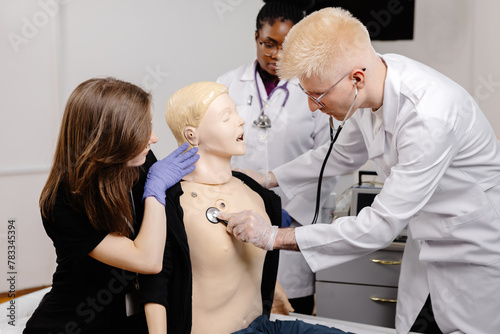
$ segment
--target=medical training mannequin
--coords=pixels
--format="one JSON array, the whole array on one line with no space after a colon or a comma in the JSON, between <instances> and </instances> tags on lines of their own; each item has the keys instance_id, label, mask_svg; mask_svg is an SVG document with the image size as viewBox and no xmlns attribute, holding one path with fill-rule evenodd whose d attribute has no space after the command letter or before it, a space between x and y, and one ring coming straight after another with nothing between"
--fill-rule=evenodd
<instances>
[{"instance_id":1,"label":"medical training mannequin","mask_svg":"<svg viewBox=\"0 0 500 334\"><path fill-rule=\"evenodd\" d=\"M408 230L398 287L396 322L397 333L408 333L416 323L417 316L428 300L431 304L438 329L430 331L422 326L419 331L437 333L498 333L500 326L500 291L498 287L500 272L500 147L491 126L472 96L463 88L439 72L419 62L397 54L376 54L365 26L348 12L338 8L325 8L310 15L294 26L288 35L279 65L281 75L286 78L297 77L309 98L310 110L318 109L338 119L348 118L335 144L325 169L325 176L357 169L370 158L385 185L369 207L364 207L356 217L340 217L332 224L279 230L277 234L270 230L269 236L276 236L273 248L300 249L314 271L339 264L387 246L408 225ZM300 166L321 165L328 147L323 147L274 170L270 184L279 184L285 192L291 193L302 184L317 180L317 176ZM241 239L250 240L257 245L270 244L266 224L258 215L245 212L220 216L229 221L228 229Z\"/></svg>"},{"instance_id":2,"label":"medical training mannequin","mask_svg":"<svg viewBox=\"0 0 500 334\"><path fill-rule=\"evenodd\" d=\"M328 116L318 111L312 113L308 111L307 98L300 89L297 79L281 80L277 75L277 63L285 37L290 29L303 18L305 9L311 6L314 1L294 0L267 0L256 17L255 36L256 60L232 70L219 77L217 81L227 86L229 94L236 104L240 115L245 121L247 151L246 155L232 157L232 167L243 171L254 178L251 170L266 172L282 165L311 150L320 146L329 140L329 123ZM301 253L284 250L280 252L280 261L278 273L278 280L286 292L295 312L299 313L312 314L314 306L314 291L315 277ZM296 227L310 224L314 216L317 186L312 182L308 187L304 187L294 197L286 197L279 187L271 189L281 197L284 211L282 225ZM324 203L332 191L335 184L332 177L324 181L321 199ZM254 123L262 113L270 119L270 127L259 126Z\"/></svg>"},{"instance_id":3,"label":"medical training mannequin","mask_svg":"<svg viewBox=\"0 0 500 334\"><path fill-rule=\"evenodd\" d=\"M263 313L262 280L266 279L270 284L267 304L272 303L272 293L276 279L278 253L264 251L250 244L241 242L226 232L226 226L222 223L213 223L207 220L206 211L209 207L215 207L221 211L252 209L278 225L281 218L281 208L278 195L261 187L253 180L241 173L239 178L232 175L230 160L232 156L245 154L243 119L239 115L224 85L212 82L199 82L180 89L169 99L166 111L167 123L179 143L186 141L193 147L197 147L200 158L196 164L195 171L167 193L167 213L168 237L165 252L164 269L161 274L141 279L141 289L145 289L146 314L150 333L165 333L168 319L168 333L229 333L246 327L256 318ZM168 244L178 237L174 229L178 225L185 231L192 275L192 330L190 324L191 319L180 320L170 311L186 308L181 316L190 316L190 305L183 305L184 300L191 297L173 298L164 303L171 308L166 312L160 296L171 289L172 282L163 278L179 271L169 258L175 250ZM274 268L267 269L263 277L263 270L266 256L270 256ZM179 223L168 215L179 210ZM260 193L250 188L253 184ZM175 203L169 207L169 201Z\"/></svg>"}]
</instances>

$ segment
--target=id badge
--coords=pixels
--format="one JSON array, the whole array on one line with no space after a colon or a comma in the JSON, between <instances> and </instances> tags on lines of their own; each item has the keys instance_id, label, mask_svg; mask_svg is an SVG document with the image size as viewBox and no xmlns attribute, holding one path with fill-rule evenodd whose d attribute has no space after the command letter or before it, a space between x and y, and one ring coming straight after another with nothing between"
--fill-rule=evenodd
<instances>
[{"instance_id":1,"label":"id badge","mask_svg":"<svg viewBox=\"0 0 500 334\"><path fill-rule=\"evenodd\" d=\"M128 293L125 295L126 315L129 317L142 311L142 308L140 307L139 296L139 291L134 289L132 292Z\"/></svg>"}]
</instances>

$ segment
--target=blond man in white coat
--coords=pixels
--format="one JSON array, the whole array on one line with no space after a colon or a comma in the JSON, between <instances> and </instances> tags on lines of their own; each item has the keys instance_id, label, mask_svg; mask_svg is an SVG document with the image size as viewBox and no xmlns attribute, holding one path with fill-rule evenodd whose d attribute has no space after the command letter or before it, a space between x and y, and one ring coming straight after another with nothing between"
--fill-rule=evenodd
<instances>
[{"instance_id":1,"label":"blond man in white coat","mask_svg":"<svg viewBox=\"0 0 500 334\"><path fill-rule=\"evenodd\" d=\"M378 55L371 45L366 28L346 11L336 8L327 8L312 14L293 27L287 37L279 66L283 78L297 77L309 98L309 109L318 110L342 120L353 102L355 111L347 121L328 162L325 175L338 175L358 168L368 159L372 160L379 174L385 181L384 187L371 206L363 209L357 217L341 217L331 225L306 226L294 229L268 229L258 215L248 211L223 215L229 221L228 230L241 239L260 245L274 239L274 248L300 250L314 271L338 264L389 245L405 226L409 227L409 236L404 254L399 284L396 328L398 333L408 333L425 301L430 296L437 324L443 333L473 333L482 334L499 333L500 288L500 146L490 125L472 97L461 87L443 75L420 63L399 55ZM271 186L278 184L289 197L302 185L316 178L310 167L321 164L326 150L325 146L271 172Z\"/></svg>"}]
</instances>

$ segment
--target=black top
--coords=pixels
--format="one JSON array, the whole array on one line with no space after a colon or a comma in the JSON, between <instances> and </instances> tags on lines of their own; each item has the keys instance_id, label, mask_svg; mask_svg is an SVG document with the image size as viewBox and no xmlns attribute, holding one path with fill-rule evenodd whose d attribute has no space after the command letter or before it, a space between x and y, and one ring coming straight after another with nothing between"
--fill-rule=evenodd
<instances>
[{"instance_id":1,"label":"black top","mask_svg":"<svg viewBox=\"0 0 500 334\"><path fill-rule=\"evenodd\" d=\"M167 190L166 204L167 226L167 237L162 272L156 275L139 275L141 298L143 303L156 303L164 305L168 311L167 322L167 333L186 334L191 333L192 317L192 274L190 256L187 237L183 220L183 211L180 204L180 197L183 193L180 183L178 183ZM269 317L274 296L279 257L279 250L267 251L263 269L261 291L263 313ZM266 211L273 225L281 226L281 200L275 193L262 187L255 181L243 173L233 172L233 176L241 179L244 183L261 196L265 204Z\"/></svg>"},{"instance_id":2,"label":"black top","mask_svg":"<svg viewBox=\"0 0 500 334\"><path fill-rule=\"evenodd\" d=\"M43 224L47 234L52 240L55 248L57 267L53 276L52 289L46 294L28 322L24 333L147 333L144 312L131 317L126 317L125 304L125 294L133 290L137 274L107 265L94 259L88 255L109 233L95 230L86 215L75 211L67 202L62 191L58 191L52 219L48 220L42 217ZM134 232L138 232L141 224L144 208L142 197L147 170L156 160L154 154L150 152L143 167L139 181L133 187L132 194L135 211Z\"/></svg>"}]
</instances>

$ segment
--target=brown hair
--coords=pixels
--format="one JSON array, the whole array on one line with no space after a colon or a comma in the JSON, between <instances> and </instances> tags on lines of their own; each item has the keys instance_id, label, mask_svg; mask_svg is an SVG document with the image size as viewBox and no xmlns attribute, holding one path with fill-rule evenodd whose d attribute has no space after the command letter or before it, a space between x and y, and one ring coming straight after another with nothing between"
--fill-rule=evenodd
<instances>
[{"instance_id":1,"label":"brown hair","mask_svg":"<svg viewBox=\"0 0 500 334\"><path fill-rule=\"evenodd\" d=\"M66 105L55 153L53 165L39 201L43 218L48 218L52 215L58 191L63 191L64 197L72 208L87 215L93 227L98 230L131 235L126 221L133 222L133 215L130 203L129 192L138 177L139 169L135 167L127 167L127 162L141 153L147 146L152 132L151 95L133 84L112 78L94 78L80 84L71 94Z\"/></svg>"}]
</instances>

